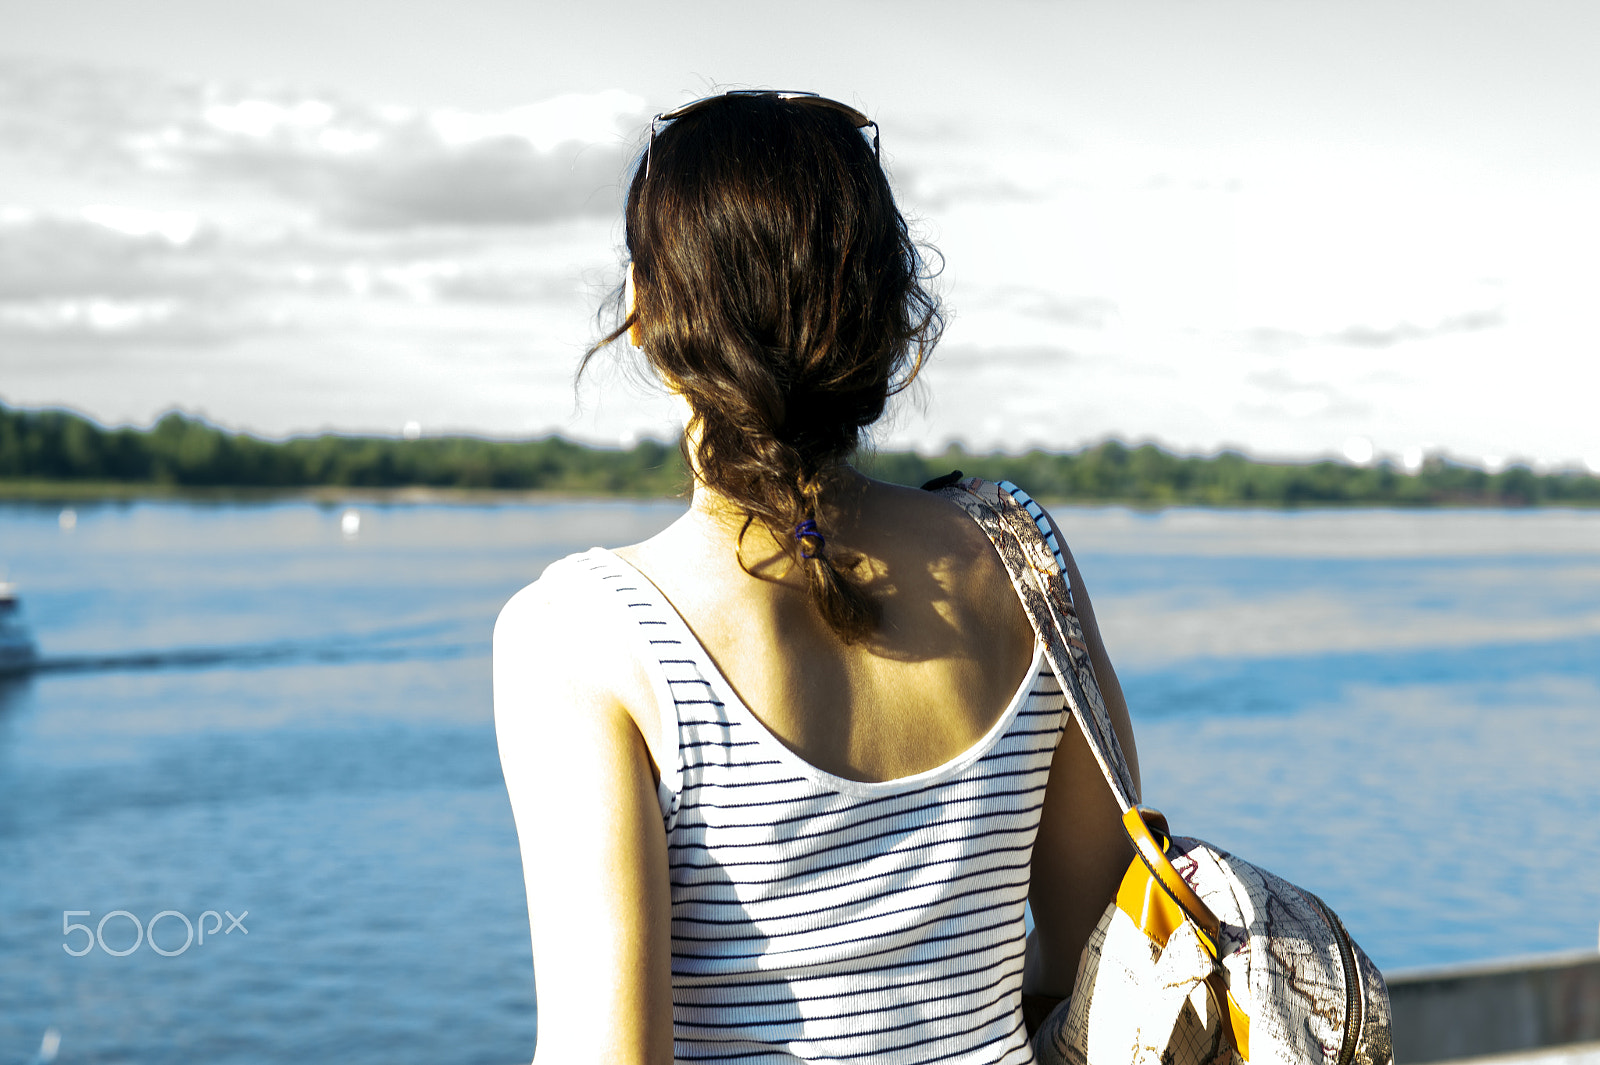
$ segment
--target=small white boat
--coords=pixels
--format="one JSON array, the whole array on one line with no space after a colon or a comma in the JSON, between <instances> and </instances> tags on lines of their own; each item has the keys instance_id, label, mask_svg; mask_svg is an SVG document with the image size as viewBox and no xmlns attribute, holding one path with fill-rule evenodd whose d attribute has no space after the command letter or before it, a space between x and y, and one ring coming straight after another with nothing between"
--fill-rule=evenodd
<instances>
[{"instance_id":1,"label":"small white boat","mask_svg":"<svg viewBox=\"0 0 1600 1065\"><path fill-rule=\"evenodd\" d=\"M14 585L0 581L0 676L29 671L37 664L38 654L37 648L22 612L21 604Z\"/></svg>"}]
</instances>

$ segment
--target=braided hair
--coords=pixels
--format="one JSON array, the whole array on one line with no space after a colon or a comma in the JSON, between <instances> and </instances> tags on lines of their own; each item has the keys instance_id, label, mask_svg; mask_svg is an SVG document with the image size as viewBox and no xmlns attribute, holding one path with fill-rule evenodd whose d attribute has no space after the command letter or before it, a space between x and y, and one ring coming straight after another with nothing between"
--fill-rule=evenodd
<instances>
[{"instance_id":1,"label":"braided hair","mask_svg":"<svg viewBox=\"0 0 1600 1065\"><path fill-rule=\"evenodd\" d=\"M828 488L869 427L882 415L889 396L909 384L943 331L939 304L924 286L927 274L872 147L841 111L771 94L716 97L666 125L633 175L626 205L626 242L632 261L635 308L583 360L632 330L654 371L687 399L696 422L694 468L700 481L742 508L747 529L760 522L803 574L822 619L846 641L857 642L875 631L880 612L859 574L861 558L828 546Z\"/></svg>"}]
</instances>

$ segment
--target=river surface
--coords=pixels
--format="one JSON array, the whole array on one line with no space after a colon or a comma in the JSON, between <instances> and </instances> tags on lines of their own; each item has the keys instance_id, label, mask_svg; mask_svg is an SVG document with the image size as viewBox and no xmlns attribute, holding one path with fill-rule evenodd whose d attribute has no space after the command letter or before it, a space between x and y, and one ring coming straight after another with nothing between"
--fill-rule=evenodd
<instances>
[{"instance_id":1,"label":"river surface","mask_svg":"<svg viewBox=\"0 0 1600 1065\"><path fill-rule=\"evenodd\" d=\"M637 541L680 514L678 503L583 502L471 506L355 504L355 522L344 505L143 503L78 506L71 524L55 506L0 504L0 563L19 586L46 662L39 674L0 684L0 1064L29 1061L49 1028L60 1033L62 1063L511 1063L530 1059L537 1031L534 987L520 861L492 733L489 640L498 606L552 560L579 549ZM1165 810L1180 833L1202 836L1319 892L1385 970L1595 946L1600 905L1600 513L1432 511L1253 512L1060 508L1134 713L1147 802Z\"/></svg>"}]
</instances>

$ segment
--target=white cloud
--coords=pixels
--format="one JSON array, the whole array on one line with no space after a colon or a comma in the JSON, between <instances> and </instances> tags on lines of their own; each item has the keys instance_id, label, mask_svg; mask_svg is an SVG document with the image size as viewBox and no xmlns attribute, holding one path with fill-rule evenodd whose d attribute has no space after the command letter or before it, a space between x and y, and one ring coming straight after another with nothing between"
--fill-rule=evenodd
<instances>
[{"instance_id":1,"label":"white cloud","mask_svg":"<svg viewBox=\"0 0 1600 1065\"><path fill-rule=\"evenodd\" d=\"M428 120L443 142L450 147L459 147L486 140L522 139L541 152L549 152L564 143L613 144L637 128L645 106L644 98L619 90L609 90L593 94L564 94L551 99L498 112L470 112L453 109L437 109L428 113Z\"/></svg>"},{"instance_id":2,"label":"white cloud","mask_svg":"<svg viewBox=\"0 0 1600 1065\"><path fill-rule=\"evenodd\" d=\"M218 103L205 108L202 114L203 120L223 132L261 139L265 139L285 131L320 133L337 116L334 107L323 100L304 99L291 104L265 99L244 99L229 103Z\"/></svg>"},{"instance_id":3,"label":"white cloud","mask_svg":"<svg viewBox=\"0 0 1600 1065\"><path fill-rule=\"evenodd\" d=\"M494 112L370 104L325 94L208 84L10 60L0 62L0 129L12 151L22 148L54 165L100 175L110 183L161 190L168 199L187 193L210 199L252 196L292 225L305 221L362 228L532 226L584 215L616 215L627 157L627 135L643 122L643 99L620 90L564 95ZM132 216L101 214L107 225L129 223Z\"/></svg>"},{"instance_id":4,"label":"white cloud","mask_svg":"<svg viewBox=\"0 0 1600 1065\"><path fill-rule=\"evenodd\" d=\"M100 205L65 214L13 209L0 222L0 344L6 352L6 383L15 401L77 403L101 414L107 401L118 411L127 396L172 387L174 396L149 401L162 410L184 389L162 370L178 357L171 346L193 349L203 377L227 402L185 392L185 402L220 414L249 411L249 424L271 429L305 427L293 394L334 335L367 329L374 357L406 349L409 359L436 357L440 381L451 377L453 338L502 329L505 347L534 346L580 351L590 332L588 290L571 258L575 245L605 249L604 233L588 222L574 234L555 229L543 243L484 234L414 235L389 233L352 236L315 232L231 236L195 215ZM267 409L268 393L234 375L232 350L271 347L289 391L276 398L283 411ZM95 372L76 369L99 345L103 365ZM418 349L401 336L408 332L435 338ZM411 400L396 396L397 412Z\"/></svg>"},{"instance_id":5,"label":"white cloud","mask_svg":"<svg viewBox=\"0 0 1600 1065\"><path fill-rule=\"evenodd\" d=\"M568 96L499 113L374 108L323 100L274 101L257 98L208 106L200 123L181 115L162 134L140 142L139 163L148 170L266 191L328 223L379 229L437 226L527 226L587 213L616 214L625 159L619 123L643 102L616 91L587 96Z\"/></svg>"},{"instance_id":6,"label":"white cloud","mask_svg":"<svg viewBox=\"0 0 1600 1065\"><path fill-rule=\"evenodd\" d=\"M226 270L218 270L218 242L193 216L177 217L122 208L92 207L70 215L18 211L0 225L0 302L43 300L110 300L218 297L226 284Z\"/></svg>"},{"instance_id":7,"label":"white cloud","mask_svg":"<svg viewBox=\"0 0 1600 1065\"><path fill-rule=\"evenodd\" d=\"M9 326L36 333L51 333L64 331L114 334L145 330L171 323L180 306L173 300L118 300L95 298L0 304L0 331Z\"/></svg>"},{"instance_id":8,"label":"white cloud","mask_svg":"<svg viewBox=\"0 0 1600 1065\"><path fill-rule=\"evenodd\" d=\"M138 237L156 235L175 245L185 244L192 240L200 226L200 220L194 213L183 211L160 211L106 204L95 204L83 207L81 214L86 220L129 236Z\"/></svg>"}]
</instances>

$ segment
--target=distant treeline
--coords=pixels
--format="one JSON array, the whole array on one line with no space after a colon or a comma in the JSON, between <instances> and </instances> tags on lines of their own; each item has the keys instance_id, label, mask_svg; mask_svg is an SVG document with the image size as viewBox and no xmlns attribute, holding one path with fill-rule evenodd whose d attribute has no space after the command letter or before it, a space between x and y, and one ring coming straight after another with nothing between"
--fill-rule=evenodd
<instances>
[{"instance_id":1,"label":"distant treeline","mask_svg":"<svg viewBox=\"0 0 1600 1065\"><path fill-rule=\"evenodd\" d=\"M675 495L686 480L676 446L645 440L628 451L591 448L555 437L526 441L500 441L467 436L443 436L408 439L330 433L275 441L228 431L176 412L165 415L151 429L107 429L77 414L56 410L18 410L0 406L0 478L141 483L169 487L286 489L325 486L385 488L415 486L450 488L542 490L588 494Z\"/></svg>"},{"instance_id":2,"label":"distant treeline","mask_svg":"<svg viewBox=\"0 0 1600 1065\"><path fill-rule=\"evenodd\" d=\"M420 487L544 491L577 494L668 496L683 492L688 477L676 445L647 440L625 450L588 447L555 437L518 442L449 435L415 439L327 434L272 441L224 430L179 413L168 414L149 430L107 429L70 411L13 409L0 405L0 482L92 482L170 488L292 489L331 486L374 488ZM1433 455L1414 473L1383 463L1359 467L1336 462L1278 463L1255 461L1232 451L1209 457L1179 457L1150 444L1136 447L1110 441L1074 453L972 454L956 446L932 458L902 451L860 455L860 467L886 480L915 485L958 468L968 474L1015 481L1040 498L1159 505L1600 505L1600 478L1577 472L1538 473L1517 464L1493 474Z\"/></svg>"}]
</instances>

